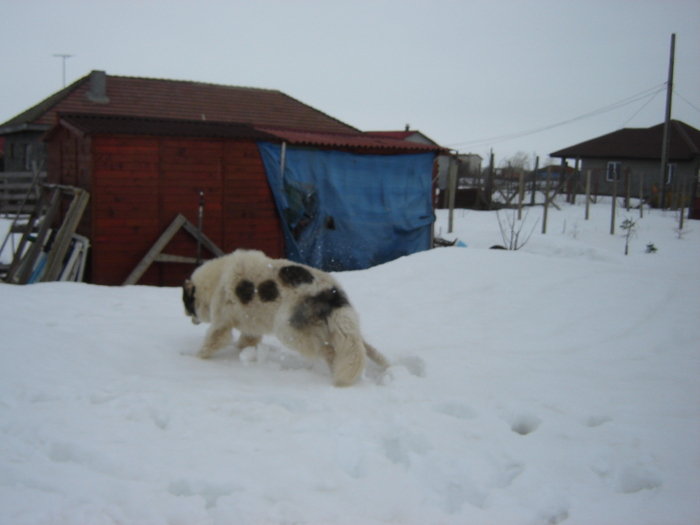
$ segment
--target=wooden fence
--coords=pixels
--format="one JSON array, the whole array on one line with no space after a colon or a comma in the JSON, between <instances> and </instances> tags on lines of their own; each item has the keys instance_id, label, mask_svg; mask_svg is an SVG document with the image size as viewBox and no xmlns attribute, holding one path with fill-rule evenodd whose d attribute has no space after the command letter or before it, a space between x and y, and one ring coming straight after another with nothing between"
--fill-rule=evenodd
<instances>
[{"instance_id":1,"label":"wooden fence","mask_svg":"<svg viewBox=\"0 0 700 525\"><path fill-rule=\"evenodd\" d=\"M20 212L28 215L32 213L39 198L40 192L39 183L46 182L46 172L40 172L36 181L34 172L28 171L26 172L0 172L0 215L13 215ZM24 204L24 208L20 209Z\"/></svg>"}]
</instances>

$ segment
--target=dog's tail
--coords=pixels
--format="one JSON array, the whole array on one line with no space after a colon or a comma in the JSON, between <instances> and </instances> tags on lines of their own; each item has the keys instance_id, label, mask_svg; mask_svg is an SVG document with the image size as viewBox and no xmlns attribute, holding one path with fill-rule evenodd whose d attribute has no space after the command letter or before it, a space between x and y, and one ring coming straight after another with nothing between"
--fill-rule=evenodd
<instances>
[{"instance_id":1,"label":"dog's tail","mask_svg":"<svg viewBox=\"0 0 700 525\"><path fill-rule=\"evenodd\" d=\"M334 352L332 363L332 370L334 385L340 387L349 386L355 383L365 368L366 356L365 345L359 329L359 321L354 311L348 307L343 307L335 310L328 318L330 343Z\"/></svg>"},{"instance_id":2,"label":"dog's tail","mask_svg":"<svg viewBox=\"0 0 700 525\"><path fill-rule=\"evenodd\" d=\"M384 370L388 368L390 364L386 358L374 347L365 341L363 341L367 356L372 360Z\"/></svg>"}]
</instances>

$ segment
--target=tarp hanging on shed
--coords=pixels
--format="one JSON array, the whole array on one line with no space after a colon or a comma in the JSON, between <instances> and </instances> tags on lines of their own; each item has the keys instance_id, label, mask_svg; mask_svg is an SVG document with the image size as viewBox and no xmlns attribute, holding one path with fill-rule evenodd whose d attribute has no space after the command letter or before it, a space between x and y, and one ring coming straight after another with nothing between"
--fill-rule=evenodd
<instances>
[{"instance_id":1,"label":"tarp hanging on shed","mask_svg":"<svg viewBox=\"0 0 700 525\"><path fill-rule=\"evenodd\" d=\"M259 147L269 182L281 216L285 235L287 258L328 271L365 269L430 247L431 225L434 220L431 200L432 177L434 153L391 155L369 155L305 148L286 148L284 178L281 173L281 145L259 141Z\"/></svg>"}]
</instances>

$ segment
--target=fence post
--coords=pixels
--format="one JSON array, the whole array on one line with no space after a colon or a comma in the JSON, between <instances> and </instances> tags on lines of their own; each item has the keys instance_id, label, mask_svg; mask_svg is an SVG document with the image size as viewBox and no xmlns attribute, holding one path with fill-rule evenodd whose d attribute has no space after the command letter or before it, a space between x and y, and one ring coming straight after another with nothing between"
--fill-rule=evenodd
<instances>
[{"instance_id":1,"label":"fence post","mask_svg":"<svg viewBox=\"0 0 700 525\"><path fill-rule=\"evenodd\" d=\"M616 211L617 195L617 181L618 173L616 169L613 169L613 189L612 202L611 217L610 234L614 236L615 230Z\"/></svg>"},{"instance_id":2,"label":"fence post","mask_svg":"<svg viewBox=\"0 0 700 525\"><path fill-rule=\"evenodd\" d=\"M488 169L487 174L487 178L485 186L485 197L488 211L492 209L493 180L494 176L494 154L492 149L490 155L490 160Z\"/></svg>"},{"instance_id":3,"label":"fence post","mask_svg":"<svg viewBox=\"0 0 700 525\"><path fill-rule=\"evenodd\" d=\"M586 197L585 210L585 220L589 220L590 204L590 195L591 173L590 168L586 173L586 182L585 193Z\"/></svg>"},{"instance_id":4,"label":"fence post","mask_svg":"<svg viewBox=\"0 0 700 525\"><path fill-rule=\"evenodd\" d=\"M448 196L449 204L449 210L448 233L452 233L453 229L453 218L457 185L457 157L450 157L450 161L448 171L448 176L449 192Z\"/></svg>"},{"instance_id":5,"label":"fence post","mask_svg":"<svg viewBox=\"0 0 700 525\"><path fill-rule=\"evenodd\" d=\"M518 220L522 220L522 212L524 196L524 171L521 170L519 177L519 192L518 215Z\"/></svg>"},{"instance_id":6,"label":"fence post","mask_svg":"<svg viewBox=\"0 0 700 525\"><path fill-rule=\"evenodd\" d=\"M680 197L680 207L679 230L679 236L682 231L684 226L684 214L686 191L686 181L685 176L682 179Z\"/></svg>"},{"instance_id":7,"label":"fence post","mask_svg":"<svg viewBox=\"0 0 700 525\"><path fill-rule=\"evenodd\" d=\"M550 191L551 171L551 166L548 166L547 169L546 181L545 190L545 196L543 217L542 234L546 234L547 221L548 215L549 195Z\"/></svg>"},{"instance_id":8,"label":"fence post","mask_svg":"<svg viewBox=\"0 0 700 525\"><path fill-rule=\"evenodd\" d=\"M535 160L535 165L532 178L531 199L531 205L534 206L536 201L537 181L537 175L539 167L539 156L537 156Z\"/></svg>"}]
</instances>

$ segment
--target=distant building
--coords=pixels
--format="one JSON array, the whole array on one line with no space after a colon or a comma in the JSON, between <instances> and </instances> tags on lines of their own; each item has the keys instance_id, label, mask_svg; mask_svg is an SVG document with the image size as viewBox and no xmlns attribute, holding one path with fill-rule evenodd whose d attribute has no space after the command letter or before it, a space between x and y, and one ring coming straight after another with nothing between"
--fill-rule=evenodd
<instances>
[{"instance_id":1,"label":"distant building","mask_svg":"<svg viewBox=\"0 0 700 525\"><path fill-rule=\"evenodd\" d=\"M664 123L648 128L625 128L552 153L549 156L564 159L580 159L582 174L591 169L598 194L608 195L612 194L613 181L617 179L619 188L620 183L625 184L629 180L636 196L641 181L645 198L658 200L662 185L666 185L667 198L671 199L679 190L684 180L692 196L692 205L697 215L700 211L700 207L696 202L698 194L698 178L700 174L700 131L680 121L674 120L670 122L669 135L669 170L662 184L661 176L661 161Z\"/></svg>"}]
</instances>

